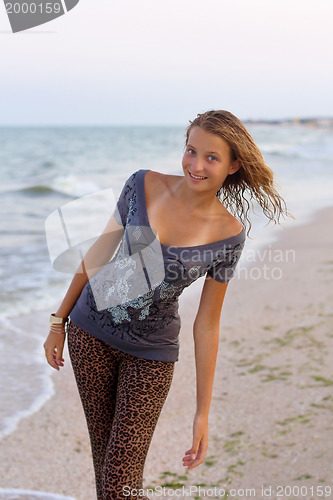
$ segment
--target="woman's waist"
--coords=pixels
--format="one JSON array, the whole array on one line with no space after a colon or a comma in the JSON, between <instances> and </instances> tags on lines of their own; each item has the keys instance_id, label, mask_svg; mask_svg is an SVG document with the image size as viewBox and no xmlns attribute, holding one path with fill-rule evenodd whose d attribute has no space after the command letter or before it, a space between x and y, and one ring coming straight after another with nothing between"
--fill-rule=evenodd
<instances>
[{"instance_id":1,"label":"woman's waist","mask_svg":"<svg viewBox=\"0 0 333 500\"><path fill-rule=\"evenodd\" d=\"M154 304L149 308L137 309L129 307L118 306L105 310L98 310L85 302L78 300L70 315L73 322L80 321L80 325L85 324L91 328L102 330L107 334L120 338L125 338L133 342L147 343L147 345L160 344L169 344L177 345L181 322L178 312L178 308L172 311L170 310L155 309Z\"/></svg>"},{"instance_id":2,"label":"woman's waist","mask_svg":"<svg viewBox=\"0 0 333 500\"><path fill-rule=\"evenodd\" d=\"M87 314L94 314L95 317L108 317L115 327L120 324L125 323L131 323L139 328L144 329L155 324L156 326L161 325L165 326L172 322L177 322L180 320L178 312L179 306L178 296L163 298L156 298L155 293L138 297L133 300L115 303L110 307L100 306L95 299L92 288L87 283L80 296L76 304L82 313Z\"/></svg>"}]
</instances>

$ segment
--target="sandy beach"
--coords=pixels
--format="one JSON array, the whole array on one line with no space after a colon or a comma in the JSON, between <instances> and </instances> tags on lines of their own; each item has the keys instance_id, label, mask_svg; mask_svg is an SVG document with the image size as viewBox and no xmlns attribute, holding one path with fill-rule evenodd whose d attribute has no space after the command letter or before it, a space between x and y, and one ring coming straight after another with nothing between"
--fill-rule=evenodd
<instances>
[{"instance_id":1,"label":"sandy beach","mask_svg":"<svg viewBox=\"0 0 333 500\"><path fill-rule=\"evenodd\" d=\"M182 467L182 456L192 443L192 420L195 408L195 378L192 333L192 327L203 281L196 282L181 298L180 311L182 322L180 359L176 366L174 380L157 427L147 459L144 477L144 488L166 487L164 498L175 498L169 487L179 488L193 498L222 498L223 491L234 498L277 499L304 499L333 498L333 357L333 287L333 234L332 229L333 207L318 212L310 223L281 230L280 238L247 269L241 269L229 286L221 317L221 336L210 416L210 441L205 463L189 472ZM88 435L67 351L65 367L52 375L56 394L35 414L22 420L16 430L1 441L0 454L0 487L4 489L33 490L52 493L80 500L96 500ZM19 491L10 494L0 490L0 499L48 500L46 495L30 496ZM48 312L36 318L47 325Z\"/></svg>"}]
</instances>

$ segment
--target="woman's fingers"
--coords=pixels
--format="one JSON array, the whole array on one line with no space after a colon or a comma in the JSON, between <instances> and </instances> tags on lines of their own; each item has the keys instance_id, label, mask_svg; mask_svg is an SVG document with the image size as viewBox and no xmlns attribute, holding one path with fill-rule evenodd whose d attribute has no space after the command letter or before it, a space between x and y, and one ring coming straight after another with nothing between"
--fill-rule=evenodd
<instances>
[{"instance_id":1,"label":"woman's fingers","mask_svg":"<svg viewBox=\"0 0 333 500\"><path fill-rule=\"evenodd\" d=\"M192 446L185 454L185 458L184 456L185 461L189 464L193 462L196 459L199 446L200 440L194 436L192 444Z\"/></svg>"},{"instance_id":2,"label":"woman's fingers","mask_svg":"<svg viewBox=\"0 0 333 500\"><path fill-rule=\"evenodd\" d=\"M50 366L55 369L58 370L60 369L58 363L56 362L55 355L52 354L52 356L46 354L47 361Z\"/></svg>"},{"instance_id":3,"label":"woman's fingers","mask_svg":"<svg viewBox=\"0 0 333 500\"><path fill-rule=\"evenodd\" d=\"M183 458L183 466L188 467L189 470L201 464L204 460L205 456L208 446L208 427L206 419L200 420L195 418L193 429L193 440L191 448L185 452L185 456Z\"/></svg>"},{"instance_id":4,"label":"woman's fingers","mask_svg":"<svg viewBox=\"0 0 333 500\"><path fill-rule=\"evenodd\" d=\"M196 453L191 450L189 450L185 452L185 456L183 458L183 464L184 466L188 466L194 461L196 457Z\"/></svg>"},{"instance_id":5,"label":"woman's fingers","mask_svg":"<svg viewBox=\"0 0 333 500\"><path fill-rule=\"evenodd\" d=\"M60 367L64 365L64 358L62 357L65 338L66 337L62 334L50 332L44 344L45 355L48 363L51 367L59 371Z\"/></svg>"},{"instance_id":6,"label":"woman's fingers","mask_svg":"<svg viewBox=\"0 0 333 500\"><path fill-rule=\"evenodd\" d=\"M196 451L192 449L187 451L184 456L183 459L183 466L187 467L190 469L196 467L201 464L204 460L207 448L204 444L203 440L201 440L198 450Z\"/></svg>"},{"instance_id":7,"label":"woman's fingers","mask_svg":"<svg viewBox=\"0 0 333 500\"><path fill-rule=\"evenodd\" d=\"M190 464L188 467L190 469L196 467L201 464L204 460L207 448L207 446L205 446L203 440L200 443L198 451L195 458Z\"/></svg>"},{"instance_id":8,"label":"woman's fingers","mask_svg":"<svg viewBox=\"0 0 333 500\"><path fill-rule=\"evenodd\" d=\"M57 356L57 352L55 351L53 354L53 361L59 366L64 366L64 359L62 358L59 359Z\"/></svg>"}]
</instances>

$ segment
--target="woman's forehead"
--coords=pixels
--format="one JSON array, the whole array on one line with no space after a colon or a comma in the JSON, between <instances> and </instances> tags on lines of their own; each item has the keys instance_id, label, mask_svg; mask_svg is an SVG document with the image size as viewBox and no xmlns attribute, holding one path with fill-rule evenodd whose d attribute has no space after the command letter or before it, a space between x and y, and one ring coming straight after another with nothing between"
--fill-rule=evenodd
<instances>
[{"instance_id":1,"label":"woman's forehead","mask_svg":"<svg viewBox=\"0 0 333 500\"><path fill-rule=\"evenodd\" d=\"M190 131L188 139L188 144L198 148L207 149L211 152L216 151L224 151L230 149L228 143L222 138L219 135L209 132L198 126L194 126Z\"/></svg>"}]
</instances>

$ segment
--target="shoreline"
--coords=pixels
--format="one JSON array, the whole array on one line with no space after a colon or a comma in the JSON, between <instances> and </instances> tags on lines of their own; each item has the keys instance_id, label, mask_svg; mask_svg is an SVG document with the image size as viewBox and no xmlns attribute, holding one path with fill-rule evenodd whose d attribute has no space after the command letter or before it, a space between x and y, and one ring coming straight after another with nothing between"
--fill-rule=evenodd
<instances>
[{"instance_id":1,"label":"shoreline","mask_svg":"<svg viewBox=\"0 0 333 500\"><path fill-rule=\"evenodd\" d=\"M182 320L180 360L176 363L174 380L155 432L147 459L144 477L144 487L171 483L218 485L222 487L253 487L258 492L262 484L302 484L309 488L311 483L324 484L321 480L332 483L332 472L329 467L333 457L333 452L324 448L333 430L325 420L333 410L329 392L333 375L330 371L329 358L333 348L326 342L330 335L332 318L330 307L332 295L326 275L333 272L331 253L333 238L327 230L333 216L333 207L316 211L308 222L279 230L278 238L270 247L284 252L290 248L295 249L295 262L274 263L282 268L283 280L234 278L229 286L221 318L221 337L210 417L210 441L205 463L187 473L180 462L183 454L191 445L192 416L195 410L195 378L191 327L197 307L203 280L198 280L181 296L180 309ZM95 498L93 475L88 435L66 348L65 353L65 368L52 375L55 393L38 412L20 421L16 430L2 439L1 455L2 488L23 488L27 490L50 491L80 500L91 500ZM317 458L309 456L309 449L315 441ZM257 267L271 264L266 254ZM1 495L0 500L12 497ZM304 479L294 480L297 475ZM16 498L29 499L21 495Z\"/></svg>"}]
</instances>

